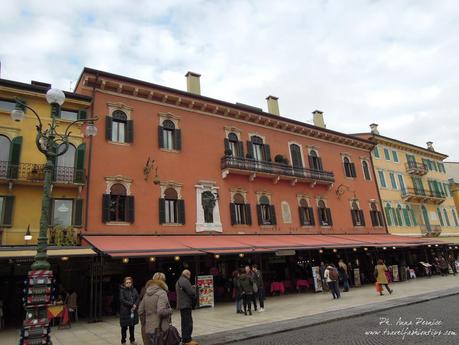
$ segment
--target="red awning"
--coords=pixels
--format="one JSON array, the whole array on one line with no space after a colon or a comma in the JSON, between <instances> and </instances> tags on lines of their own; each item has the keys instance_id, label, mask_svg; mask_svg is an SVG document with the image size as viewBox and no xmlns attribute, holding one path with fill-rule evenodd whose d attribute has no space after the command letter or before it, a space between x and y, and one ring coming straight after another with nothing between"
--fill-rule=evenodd
<instances>
[{"instance_id":1,"label":"red awning","mask_svg":"<svg viewBox=\"0 0 459 345\"><path fill-rule=\"evenodd\" d=\"M438 240L434 239L417 237L405 236L394 235L386 234L369 234L365 235L337 235L333 237L345 238L346 239L351 238L356 241L364 243L368 246L381 247L404 246L404 247L424 245L429 245L442 244L442 242Z\"/></svg>"}]
</instances>

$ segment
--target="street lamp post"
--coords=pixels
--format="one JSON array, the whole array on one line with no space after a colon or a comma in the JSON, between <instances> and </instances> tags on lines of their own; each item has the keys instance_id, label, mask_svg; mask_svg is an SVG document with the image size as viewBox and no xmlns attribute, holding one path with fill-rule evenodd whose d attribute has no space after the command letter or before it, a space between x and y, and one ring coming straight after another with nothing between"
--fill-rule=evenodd
<instances>
[{"instance_id":1,"label":"street lamp post","mask_svg":"<svg viewBox=\"0 0 459 345\"><path fill-rule=\"evenodd\" d=\"M37 245L37 252L26 282L24 305L26 312L26 316L21 334L21 344L29 343L26 339L42 339L46 345L50 343L49 332L49 323L46 316L47 307L51 300L51 290L52 274L48 260L47 250L48 242L48 225L49 205L55 158L66 153L69 147L70 128L77 123L88 123L86 130L86 136L94 136L97 132L94 122L99 118L78 119L67 126L63 134L58 133L55 115L59 113L60 107L65 102L65 94L60 89L49 89L45 96L51 107L51 122L47 129L43 128L43 123L35 110L25 104L21 99L17 98L15 109L11 112L11 116L14 121L23 121L25 108L31 110L38 120L36 137L35 142L38 150L46 156L46 163L44 169L44 182L39 234Z\"/></svg>"}]
</instances>

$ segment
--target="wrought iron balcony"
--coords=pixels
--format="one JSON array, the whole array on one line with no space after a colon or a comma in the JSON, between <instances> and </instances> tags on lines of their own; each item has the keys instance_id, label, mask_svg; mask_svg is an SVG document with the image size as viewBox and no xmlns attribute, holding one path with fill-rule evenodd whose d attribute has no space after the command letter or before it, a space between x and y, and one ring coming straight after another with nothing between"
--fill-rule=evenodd
<instances>
[{"instance_id":1,"label":"wrought iron balcony","mask_svg":"<svg viewBox=\"0 0 459 345\"><path fill-rule=\"evenodd\" d=\"M411 161L407 161L409 162L405 163L406 170L408 174L423 176L423 175L427 174L428 170L426 166L422 163L415 162Z\"/></svg>"},{"instance_id":2,"label":"wrought iron balcony","mask_svg":"<svg viewBox=\"0 0 459 345\"><path fill-rule=\"evenodd\" d=\"M222 177L225 178L228 174L232 173L245 175L249 175L251 180L258 176L263 177L273 178L276 183L279 179L290 180L293 185L297 182L305 182L327 184L332 184L335 180L333 172L294 167L286 164L264 161L260 161L253 159L229 156L225 156L221 158L221 163Z\"/></svg>"},{"instance_id":3,"label":"wrought iron balcony","mask_svg":"<svg viewBox=\"0 0 459 345\"><path fill-rule=\"evenodd\" d=\"M27 184L42 184L44 180L44 164L23 163L17 164L13 164L7 161L0 161L0 181L14 181ZM72 167L56 166L53 175L53 183L57 185L81 185L85 184L85 169L77 169Z\"/></svg>"},{"instance_id":4,"label":"wrought iron balcony","mask_svg":"<svg viewBox=\"0 0 459 345\"><path fill-rule=\"evenodd\" d=\"M420 202L436 204L440 204L444 202L446 198L446 196L444 193L435 191L428 191L420 189L414 188L405 188L402 192L402 197L405 201Z\"/></svg>"},{"instance_id":5,"label":"wrought iron balcony","mask_svg":"<svg viewBox=\"0 0 459 345\"><path fill-rule=\"evenodd\" d=\"M420 225L421 233L423 236L430 237L437 237L441 234L442 230L441 226L439 225Z\"/></svg>"}]
</instances>

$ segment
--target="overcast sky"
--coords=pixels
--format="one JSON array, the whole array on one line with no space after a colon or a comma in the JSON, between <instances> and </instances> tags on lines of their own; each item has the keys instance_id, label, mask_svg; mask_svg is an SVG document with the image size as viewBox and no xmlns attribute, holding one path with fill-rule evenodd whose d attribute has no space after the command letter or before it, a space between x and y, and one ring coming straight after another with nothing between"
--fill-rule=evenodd
<instances>
[{"instance_id":1,"label":"overcast sky","mask_svg":"<svg viewBox=\"0 0 459 345\"><path fill-rule=\"evenodd\" d=\"M366 132L372 122L379 123L380 134L425 147L428 140L433 141L435 149L450 156L449 160L459 161L459 72L459 2L455 0L370 1L358 0L209 1L175 0L33 1L1 0L0 43L1 78L27 82L34 80L48 82L67 91L75 83L84 66L90 67L180 89L186 89L185 74L189 70L201 74L201 90L203 95L231 102L240 102L267 109L265 97L269 95L278 96L281 115L302 121L311 121L313 109L323 110L327 128L347 133Z\"/></svg>"}]
</instances>

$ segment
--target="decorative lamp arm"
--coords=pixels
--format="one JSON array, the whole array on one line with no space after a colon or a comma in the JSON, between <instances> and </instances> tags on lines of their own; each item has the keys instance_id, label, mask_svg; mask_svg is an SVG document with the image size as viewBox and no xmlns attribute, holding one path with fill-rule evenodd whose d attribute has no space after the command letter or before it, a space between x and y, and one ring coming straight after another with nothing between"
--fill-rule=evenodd
<instances>
[{"instance_id":1,"label":"decorative lamp arm","mask_svg":"<svg viewBox=\"0 0 459 345\"><path fill-rule=\"evenodd\" d=\"M36 117L39 123L39 126L37 126L37 130L41 130L43 126L41 120L39 116L34 109L26 105L20 98L16 97L15 102L16 100L16 103L32 111L33 113Z\"/></svg>"},{"instance_id":2,"label":"decorative lamp arm","mask_svg":"<svg viewBox=\"0 0 459 345\"><path fill-rule=\"evenodd\" d=\"M64 136L67 136L71 134L71 132L69 132L69 130L73 125L77 123L94 122L98 120L99 118L97 117L93 117L95 118L81 119L74 121L67 126L65 131Z\"/></svg>"}]
</instances>

